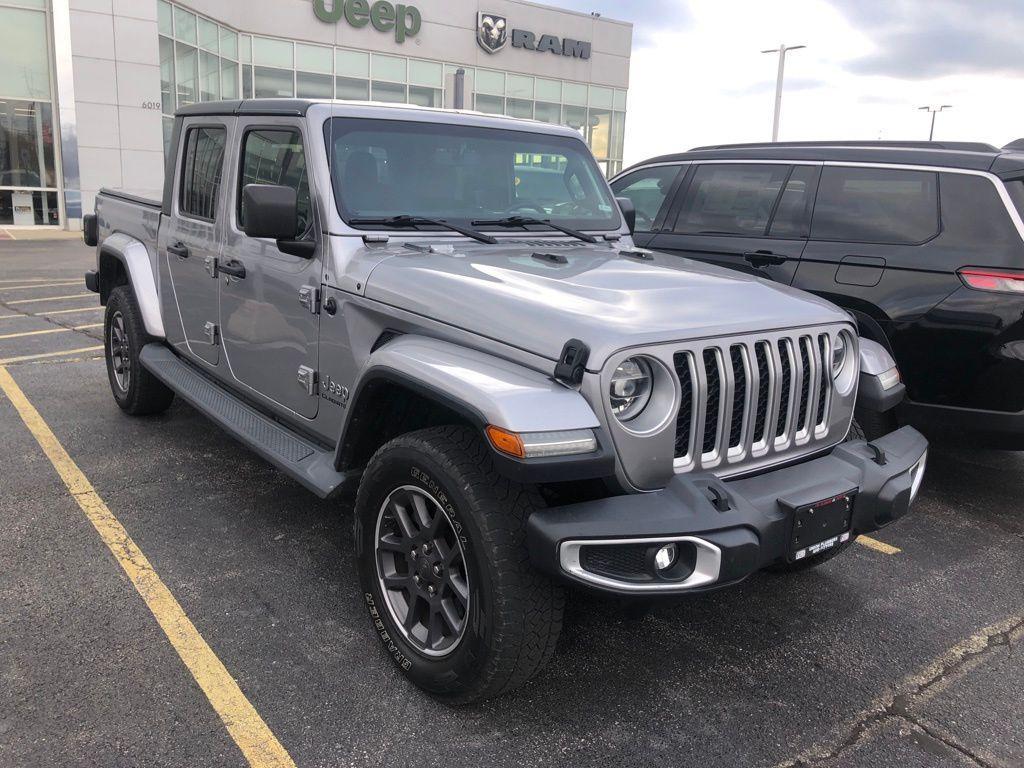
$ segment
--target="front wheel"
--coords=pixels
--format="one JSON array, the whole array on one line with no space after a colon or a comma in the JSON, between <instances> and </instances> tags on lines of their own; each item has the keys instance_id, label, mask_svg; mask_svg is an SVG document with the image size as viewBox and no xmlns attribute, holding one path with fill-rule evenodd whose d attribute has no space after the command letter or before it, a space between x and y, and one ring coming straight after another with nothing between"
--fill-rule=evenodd
<instances>
[{"instance_id":1,"label":"front wheel","mask_svg":"<svg viewBox=\"0 0 1024 768\"><path fill-rule=\"evenodd\" d=\"M564 591L531 567L525 543L525 526L530 513L542 503L535 489L509 482L497 474L487 447L473 429L455 426L424 430L394 439L377 452L365 471L356 502L355 536L358 574L373 629L394 664L419 687L452 703L467 703L493 697L521 686L546 664L553 653L561 627Z\"/></svg>"}]
</instances>

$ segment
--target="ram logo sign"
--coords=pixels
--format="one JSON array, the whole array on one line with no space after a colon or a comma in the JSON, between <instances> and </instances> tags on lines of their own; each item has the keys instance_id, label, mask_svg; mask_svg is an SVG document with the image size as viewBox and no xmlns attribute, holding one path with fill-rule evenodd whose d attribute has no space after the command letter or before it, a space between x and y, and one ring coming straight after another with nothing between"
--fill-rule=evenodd
<instances>
[{"instance_id":1,"label":"ram logo sign","mask_svg":"<svg viewBox=\"0 0 1024 768\"><path fill-rule=\"evenodd\" d=\"M477 39L481 48L489 54L495 54L507 47L510 40L513 48L537 52L545 52L562 56L587 60L591 58L592 44L588 42L546 34L539 35L530 31L518 29L510 30L507 18L499 15L482 12L478 14Z\"/></svg>"}]
</instances>

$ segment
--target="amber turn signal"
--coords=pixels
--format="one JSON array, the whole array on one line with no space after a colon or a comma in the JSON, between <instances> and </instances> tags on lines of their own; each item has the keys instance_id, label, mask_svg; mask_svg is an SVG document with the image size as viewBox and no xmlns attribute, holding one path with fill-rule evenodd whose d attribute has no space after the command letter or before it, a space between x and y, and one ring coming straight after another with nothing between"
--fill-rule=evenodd
<instances>
[{"instance_id":1,"label":"amber turn signal","mask_svg":"<svg viewBox=\"0 0 1024 768\"><path fill-rule=\"evenodd\" d=\"M526 458L526 452L525 447L521 438L518 434L491 425L486 428L486 434L493 447L500 452L521 459Z\"/></svg>"}]
</instances>

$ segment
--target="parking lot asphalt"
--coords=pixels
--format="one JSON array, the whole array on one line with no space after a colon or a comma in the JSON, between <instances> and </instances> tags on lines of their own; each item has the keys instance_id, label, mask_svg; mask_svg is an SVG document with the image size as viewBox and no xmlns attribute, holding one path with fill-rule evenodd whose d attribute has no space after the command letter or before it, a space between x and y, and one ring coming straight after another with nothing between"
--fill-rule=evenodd
<instances>
[{"instance_id":1,"label":"parking lot asphalt","mask_svg":"<svg viewBox=\"0 0 1024 768\"><path fill-rule=\"evenodd\" d=\"M550 667L524 690L469 709L450 709L424 696L392 670L370 632L354 577L350 510L345 503L319 501L178 402L162 417L133 420L121 414L110 396L100 349L102 314L80 279L93 254L77 242L1 242L0 247L0 362L125 529L270 730L297 766L641 766L1024 766L1024 503L1024 455L935 446L922 498L913 515L818 570L799 576L759 575L733 590L657 605L645 616L582 593L572 594L560 647ZM247 758L8 398L0 393L0 516L0 766L244 766Z\"/></svg>"}]
</instances>

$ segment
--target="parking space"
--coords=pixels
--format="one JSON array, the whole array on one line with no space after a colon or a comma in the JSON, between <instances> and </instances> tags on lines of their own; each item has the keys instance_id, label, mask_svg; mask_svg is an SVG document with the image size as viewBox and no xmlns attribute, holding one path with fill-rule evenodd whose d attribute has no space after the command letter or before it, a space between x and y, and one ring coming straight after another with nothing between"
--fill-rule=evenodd
<instances>
[{"instance_id":1,"label":"parking space","mask_svg":"<svg viewBox=\"0 0 1024 768\"><path fill-rule=\"evenodd\" d=\"M86 511L97 507L61 482L60 465L47 456L9 393L0 396L0 457L2 464L0 562L0 765L120 765L479 766L693 764L716 766L1020 765L1024 758L1024 671L1019 648L1024 626L1024 509L1024 455L935 448L925 491L914 515L820 569L801 576L760 575L734 590L656 605L644 615L583 594L573 594L556 659L536 681L514 695L473 708L449 709L424 696L394 673L371 634L353 576L351 518L347 503L319 501L220 432L180 401L157 419L130 419L120 414L108 392L96 298L80 282L92 254L78 243L0 243L0 363L138 551L108 544ZM217 701L183 652L121 557L137 564L141 554L285 754L244 751Z\"/></svg>"}]
</instances>

